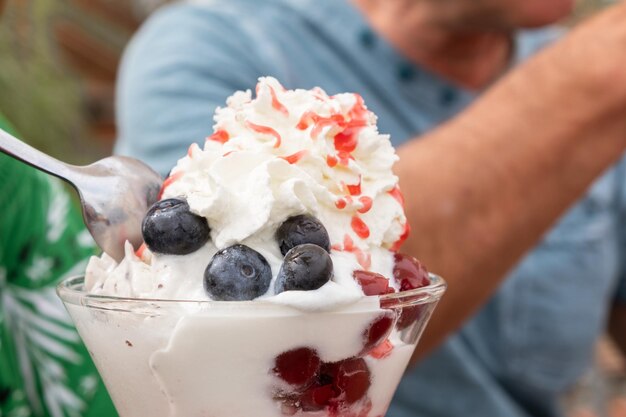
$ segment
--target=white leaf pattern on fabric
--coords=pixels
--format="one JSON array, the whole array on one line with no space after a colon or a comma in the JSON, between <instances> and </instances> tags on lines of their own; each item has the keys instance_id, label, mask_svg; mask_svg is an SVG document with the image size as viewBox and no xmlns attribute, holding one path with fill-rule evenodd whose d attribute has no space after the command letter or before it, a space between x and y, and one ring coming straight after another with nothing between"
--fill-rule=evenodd
<instances>
[{"instance_id":1,"label":"white leaf pattern on fabric","mask_svg":"<svg viewBox=\"0 0 626 417\"><path fill-rule=\"evenodd\" d=\"M98 384L98 379L95 375L91 374L92 375L86 375L80 380L79 387L80 392L85 396L92 396L95 392L97 388Z\"/></svg>"},{"instance_id":2,"label":"white leaf pattern on fabric","mask_svg":"<svg viewBox=\"0 0 626 417\"><path fill-rule=\"evenodd\" d=\"M49 278L49 275L54 263L53 259L48 257L41 257L37 256L32 259L32 264L26 268L24 272L27 277L33 281L38 281Z\"/></svg>"},{"instance_id":3,"label":"white leaf pattern on fabric","mask_svg":"<svg viewBox=\"0 0 626 417\"><path fill-rule=\"evenodd\" d=\"M44 406L52 417L79 417L86 406L78 392L74 392L67 384L68 379L65 368L68 363L79 364L84 360L75 350L80 343L80 339L74 330L72 322L53 288L40 288L32 290L5 283L1 296L1 307L4 311L8 327L14 337L17 356L24 383L27 397L35 415L42 413ZM67 277L85 269L85 260L75 266L65 274ZM93 389L94 383L86 379L77 390ZM36 387L41 387L44 398L39 398ZM26 416L31 414L26 410Z\"/></svg>"},{"instance_id":4,"label":"white leaf pattern on fabric","mask_svg":"<svg viewBox=\"0 0 626 417\"><path fill-rule=\"evenodd\" d=\"M91 248L95 247L95 243L92 236L91 235L87 229L86 229L82 231L76 236L76 241L79 246L87 248Z\"/></svg>"},{"instance_id":5,"label":"white leaf pattern on fabric","mask_svg":"<svg viewBox=\"0 0 626 417\"><path fill-rule=\"evenodd\" d=\"M46 237L49 243L57 241L62 235L67 226L67 219L70 206L70 200L68 196L60 182L49 176L45 176L50 187L50 194L51 198L47 214L47 225L48 225Z\"/></svg>"}]
</instances>

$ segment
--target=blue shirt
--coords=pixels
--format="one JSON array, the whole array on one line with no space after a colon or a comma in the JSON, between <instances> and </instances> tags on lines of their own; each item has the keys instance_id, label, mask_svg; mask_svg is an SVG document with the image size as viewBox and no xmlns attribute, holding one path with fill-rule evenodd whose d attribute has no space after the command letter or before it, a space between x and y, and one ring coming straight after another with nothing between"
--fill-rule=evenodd
<instances>
[{"instance_id":1,"label":"blue shirt","mask_svg":"<svg viewBox=\"0 0 626 417\"><path fill-rule=\"evenodd\" d=\"M370 109L379 116L379 131L390 134L396 146L425 132L457 114L475 99L476 94L458 87L413 64L372 31L362 16L345 0L234 0L218 2L206 0L166 7L154 15L134 38L124 57L118 91L118 116L120 136L116 152L141 158L165 175L192 142L202 143L212 129L212 113L235 90L253 89L259 76L270 75L279 79L287 88L309 88L319 85L331 94L348 91L361 93ZM616 289L623 272L624 211L626 200L625 174L623 164L607 172L516 267L490 302L441 348L407 373L387 415L393 417L416 416L545 417L558 416L558 395L573 383L589 365L594 342L604 328L607 312L617 293ZM514 61L519 62L560 36L555 29L522 32L517 36ZM528 189L528 198L533 198L533 189Z\"/></svg>"}]
</instances>

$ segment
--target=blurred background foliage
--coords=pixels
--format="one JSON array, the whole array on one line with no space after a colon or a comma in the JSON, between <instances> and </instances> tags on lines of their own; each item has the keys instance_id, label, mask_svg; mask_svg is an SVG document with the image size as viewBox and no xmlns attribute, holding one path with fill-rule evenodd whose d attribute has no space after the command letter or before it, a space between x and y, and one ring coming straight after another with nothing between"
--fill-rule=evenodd
<instances>
[{"instance_id":1,"label":"blurred background foliage","mask_svg":"<svg viewBox=\"0 0 626 417\"><path fill-rule=\"evenodd\" d=\"M51 154L74 163L84 163L110 153L115 134L113 114L113 95L116 70L123 47L141 22L141 9L128 0L0 0L4 7L0 25L0 110L15 126L26 141Z\"/></svg>"}]
</instances>

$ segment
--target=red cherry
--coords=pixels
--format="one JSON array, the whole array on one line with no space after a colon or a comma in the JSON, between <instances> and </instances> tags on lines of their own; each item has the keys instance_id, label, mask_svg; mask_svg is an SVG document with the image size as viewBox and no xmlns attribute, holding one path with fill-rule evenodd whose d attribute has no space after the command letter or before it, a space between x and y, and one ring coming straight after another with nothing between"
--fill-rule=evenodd
<instances>
[{"instance_id":1,"label":"red cherry","mask_svg":"<svg viewBox=\"0 0 626 417\"><path fill-rule=\"evenodd\" d=\"M405 291L423 287L429 284L428 271L418 260L411 256L403 254L397 253L393 255L395 262L393 272L394 278L400 285L400 291Z\"/></svg>"},{"instance_id":2,"label":"red cherry","mask_svg":"<svg viewBox=\"0 0 626 417\"><path fill-rule=\"evenodd\" d=\"M339 367L334 381L334 385L345 394L344 399L347 404L351 404L364 397L368 390L370 385L370 373L366 363L362 358L354 358L339 362Z\"/></svg>"},{"instance_id":3,"label":"red cherry","mask_svg":"<svg viewBox=\"0 0 626 417\"><path fill-rule=\"evenodd\" d=\"M426 306L424 305L417 305L413 306L408 306L403 308L397 321L396 326L397 330L402 330L408 327L419 320L423 313Z\"/></svg>"},{"instance_id":4,"label":"red cherry","mask_svg":"<svg viewBox=\"0 0 626 417\"><path fill-rule=\"evenodd\" d=\"M332 384L327 384L321 386L317 385L310 387L300 396L299 401L303 411L318 411L329 405L332 399L338 396L338 394L333 387Z\"/></svg>"},{"instance_id":5,"label":"red cherry","mask_svg":"<svg viewBox=\"0 0 626 417\"><path fill-rule=\"evenodd\" d=\"M392 312L388 312L376 318L365 331L363 335L364 341L364 347L361 353L366 353L368 352L380 344L390 334L393 324Z\"/></svg>"},{"instance_id":6,"label":"red cherry","mask_svg":"<svg viewBox=\"0 0 626 417\"><path fill-rule=\"evenodd\" d=\"M354 270L353 275L354 279L358 282L366 296L381 295L396 292L393 288L389 287L389 280L382 275L374 272L359 270Z\"/></svg>"},{"instance_id":7,"label":"red cherry","mask_svg":"<svg viewBox=\"0 0 626 417\"><path fill-rule=\"evenodd\" d=\"M281 353L275 360L274 372L283 380L292 385L303 386L309 385L317 374L320 367L320 359L315 350L304 347Z\"/></svg>"}]
</instances>

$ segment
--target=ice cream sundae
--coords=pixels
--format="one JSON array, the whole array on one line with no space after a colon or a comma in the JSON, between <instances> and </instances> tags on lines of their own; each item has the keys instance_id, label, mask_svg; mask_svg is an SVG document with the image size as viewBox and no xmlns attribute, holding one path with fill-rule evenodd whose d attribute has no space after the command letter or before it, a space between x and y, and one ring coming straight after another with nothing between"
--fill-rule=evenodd
<instances>
[{"instance_id":1,"label":"ice cream sundae","mask_svg":"<svg viewBox=\"0 0 626 417\"><path fill-rule=\"evenodd\" d=\"M409 232L397 179L391 170L397 157L388 137L377 132L376 117L357 94L327 95L322 89L286 90L273 77L260 78L255 94L237 91L216 113L214 130L201 147L194 143L165 180L158 202L149 209L143 222L144 245L136 249L127 243L125 257L119 264L105 254L91 259L83 282L68 282L59 290L100 370L122 417L334 416L383 417L396 386L444 285L415 259L397 252Z\"/></svg>"}]
</instances>

